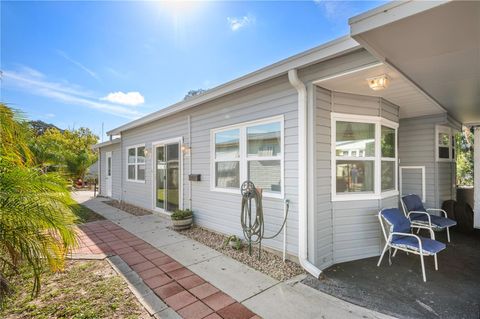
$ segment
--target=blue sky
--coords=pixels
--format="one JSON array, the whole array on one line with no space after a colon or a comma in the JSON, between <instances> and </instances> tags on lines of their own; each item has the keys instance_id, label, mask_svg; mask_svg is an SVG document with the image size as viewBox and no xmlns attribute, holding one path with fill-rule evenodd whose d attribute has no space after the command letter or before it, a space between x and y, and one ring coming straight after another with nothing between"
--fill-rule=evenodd
<instances>
[{"instance_id":1,"label":"blue sky","mask_svg":"<svg viewBox=\"0 0 480 319\"><path fill-rule=\"evenodd\" d=\"M66 128L88 127L100 136L103 121L106 131L134 119L179 101L191 89L210 88L348 33L348 18L382 4L384 1L329 2L325 1L278 2L25 2L1 2L1 66L2 74L1 101L22 111L31 119L38 119Z\"/></svg>"}]
</instances>

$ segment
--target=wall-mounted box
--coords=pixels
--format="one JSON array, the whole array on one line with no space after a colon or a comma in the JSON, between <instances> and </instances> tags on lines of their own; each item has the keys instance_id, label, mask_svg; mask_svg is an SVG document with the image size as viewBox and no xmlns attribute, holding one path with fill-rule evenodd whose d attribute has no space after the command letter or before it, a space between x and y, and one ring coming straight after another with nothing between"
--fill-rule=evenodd
<instances>
[{"instance_id":1,"label":"wall-mounted box","mask_svg":"<svg viewBox=\"0 0 480 319\"><path fill-rule=\"evenodd\" d=\"M201 181L201 174L190 174L189 177L189 181Z\"/></svg>"}]
</instances>

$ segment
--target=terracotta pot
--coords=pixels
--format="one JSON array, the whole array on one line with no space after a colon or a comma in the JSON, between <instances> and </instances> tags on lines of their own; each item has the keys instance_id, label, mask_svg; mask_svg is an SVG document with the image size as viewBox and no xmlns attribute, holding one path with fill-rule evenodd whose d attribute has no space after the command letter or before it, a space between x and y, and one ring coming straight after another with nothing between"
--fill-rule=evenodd
<instances>
[{"instance_id":1,"label":"terracotta pot","mask_svg":"<svg viewBox=\"0 0 480 319\"><path fill-rule=\"evenodd\" d=\"M192 226L193 222L193 217L187 217L189 218L178 220L172 220L173 229L176 230L183 230L188 229Z\"/></svg>"}]
</instances>

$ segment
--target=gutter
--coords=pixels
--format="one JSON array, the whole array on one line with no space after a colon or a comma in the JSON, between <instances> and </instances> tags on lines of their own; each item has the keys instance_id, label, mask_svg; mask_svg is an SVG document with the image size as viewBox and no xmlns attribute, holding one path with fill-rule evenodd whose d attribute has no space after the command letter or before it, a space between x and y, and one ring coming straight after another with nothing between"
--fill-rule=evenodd
<instances>
[{"instance_id":1,"label":"gutter","mask_svg":"<svg viewBox=\"0 0 480 319\"><path fill-rule=\"evenodd\" d=\"M299 173L298 178L298 196L299 200L298 204L299 222L299 233L298 256L301 266L312 275L318 279L322 271L314 265L308 260L308 235L307 186L307 167L308 163L307 140L307 91L305 85L298 77L297 69L291 69L288 72L289 83L298 91L298 169Z\"/></svg>"}]
</instances>

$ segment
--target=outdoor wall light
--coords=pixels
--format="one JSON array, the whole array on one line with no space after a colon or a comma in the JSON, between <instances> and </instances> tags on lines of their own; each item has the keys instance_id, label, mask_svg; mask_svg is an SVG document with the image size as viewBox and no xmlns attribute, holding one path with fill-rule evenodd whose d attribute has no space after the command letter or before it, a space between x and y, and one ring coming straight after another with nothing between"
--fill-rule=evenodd
<instances>
[{"instance_id":1,"label":"outdoor wall light","mask_svg":"<svg viewBox=\"0 0 480 319\"><path fill-rule=\"evenodd\" d=\"M182 153L186 155L189 155L191 151L191 147L186 144L182 144L181 149Z\"/></svg>"},{"instance_id":2,"label":"outdoor wall light","mask_svg":"<svg viewBox=\"0 0 480 319\"><path fill-rule=\"evenodd\" d=\"M150 149L145 147L144 149L144 153L145 157L149 158L151 153L150 154Z\"/></svg>"},{"instance_id":3,"label":"outdoor wall light","mask_svg":"<svg viewBox=\"0 0 480 319\"><path fill-rule=\"evenodd\" d=\"M367 81L369 86L372 90L377 91L385 89L388 87L390 81L389 77L385 74L383 74L381 75L369 78L367 78Z\"/></svg>"}]
</instances>

